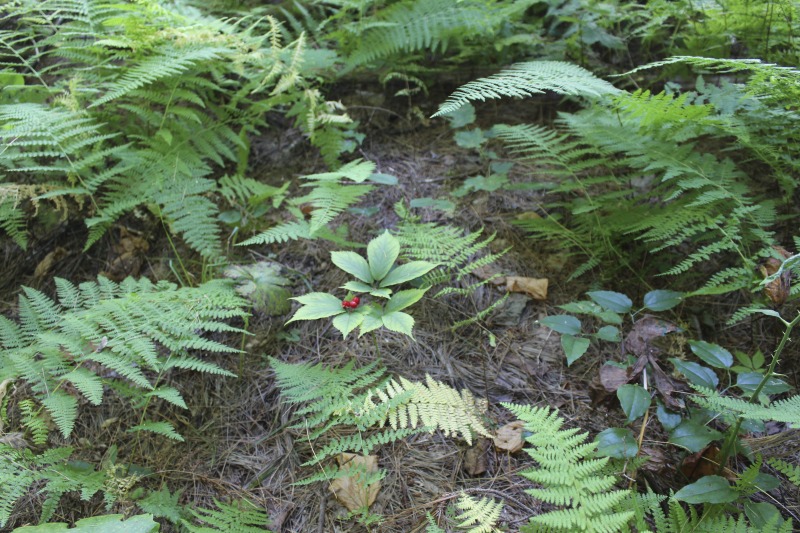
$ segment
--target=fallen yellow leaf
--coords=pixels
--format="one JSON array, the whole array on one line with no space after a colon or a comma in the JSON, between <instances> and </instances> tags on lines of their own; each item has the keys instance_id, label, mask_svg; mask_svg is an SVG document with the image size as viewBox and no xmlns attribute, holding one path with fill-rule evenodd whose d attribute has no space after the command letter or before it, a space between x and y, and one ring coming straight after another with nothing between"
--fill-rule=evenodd
<instances>
[{"instance_id":1,"label":"fallen yellow leaf","mask_svg":"<svg viewBox=\"0 0 800 533\"><path fill-rule=\"evenodd\" d=\"M352 475L345 475L334 480L328 488L340 502L350 511L355 511L361 509L367 509L375 500L380 489L380 483L376 482L367 486L365 480L372 474L378 472L377 456L373 455L365 456L348 453L342 453L337 458L341 472L352 472Z\"/></svg>"},{"instance_id":2,"label":"fallen yellow leaf","mask_svg":"<svg viewBox=\"0 0 800 533\"><path fill-rule=\"evenodd\" d=\"M510 292L517 292L524 293L537 300L547 300L548 278L535 278L512 276L506 278L506 289Z\"/></svg>"}]
</instances>

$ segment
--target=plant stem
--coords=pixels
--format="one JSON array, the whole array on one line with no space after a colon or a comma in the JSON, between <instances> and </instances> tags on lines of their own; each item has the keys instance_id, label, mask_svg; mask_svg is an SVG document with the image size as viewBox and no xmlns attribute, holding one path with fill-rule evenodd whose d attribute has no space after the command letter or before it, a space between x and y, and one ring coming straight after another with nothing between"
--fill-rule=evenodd
<instances>
[{"instance_id":1,"label":"plant stem","mask_svg":"<svg viewBox=\"0 0 800 533\"><path fill-rule=\"evenodd\" d=\"M781 320L785 325L785 330L781 340L775 350L770 364L762 379L754 391L749 399L749 403L756 403L761 392L771 378L781 354L790 338L792 329L800 322L800 312L790 323L782 319ZM743 416L739 416L733 427L729 429L727 436L719 456L719 464L717 470L718 475L722 473L736 443L740 427L744 420Z\"/></svg>"}]
</instances>

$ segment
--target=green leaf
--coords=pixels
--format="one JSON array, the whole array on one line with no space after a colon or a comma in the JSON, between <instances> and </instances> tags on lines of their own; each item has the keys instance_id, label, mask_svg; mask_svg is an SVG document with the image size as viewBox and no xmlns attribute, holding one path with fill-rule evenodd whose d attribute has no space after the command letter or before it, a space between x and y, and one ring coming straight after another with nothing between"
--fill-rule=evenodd
<instances>
[{"instance_id":1,"label":"green leaf","mask_svg":"<svg viewBox=\"0 0 800 533\"><path fill-rule=\"evenodd\" d=\"M638 385L631 384L627 384L620 387L617 391L617 395L624 412L627 416L627 422L630 423L644 415L649 408L651 403L651 396L644 388Z\"/></svg>"},{"instance_id":2,"label":"green leaf","mask_svg":"<svg viewBox=\"0 0 800 533\"><path fill-rule=\"evenodd\" d=\"M570 315L553 315L545 317L539 321L541 324L563 334L576 335L581 332L581 323L579 319Z\"/></svg>"},{"instance_id":3,"label":"green leaf","mask_svg":"<svg viewBox=\"0 0 800 533\"><path fill-rule=\"evenodd\" d=\"M421 299L421 298L427 291L427 289L411 289L398 292L390 298L389 302L385 305L385 312L389 313L402 310L412 305Z\"/></svg>"},{"instance_id":4,"label":"green leaf","mask_svg":"<svg viewBox=\"0 0 800 533\"><path fill-rule=\"evenodd\" d=\"M357 312L346 312L335 317L332 322L334 327L343 334L343 337L345 337L356 328L362 324L366 316L365 312Z\"/></svg>"},{"instance_id":5,"label":"green leaf","mask_svg":"<svg viewBox=\"0 0 800 533\"><path fill-rule=\"evenodd\" d=\"M692 420L686 420L677 426L670 434L669 442L685 448L693 452L699 452L709 443L722 437L721 433L706 426Z\"/></svg>"},{"instance_id":6,"label":"green leaf","mask_svg":"<svg viewBox=\"0 0 800 533\"><path fill-rule=\"evenodd\" d=\"M376 280L381 280L387 275L397 259L400 251L400 245L398 240L386 230L383 234L369 242L367 247L368 261L372 277Z\"/></svg>"},{"instance_id":7,"label":"green leaf","mask_svg":"<svg viewBox=\"0 0 800 533\"><path fill-rule=\"evenodd\" d=\"M457 131L454 135L454 139L457 145L462 148L471 149L480 147L486 140L482 130L479 127L472 130Z\"/></svg>"},{"instance_id":8,"label":"green leaf","mask_svg":"<svg viewBox=\"0 0 800 533\"><path fill-rule=\"evenodd\" d=\"M363 321L362 321L359 333L359 337L360 337L369 332L377 329L383 326L383 323L380 315L371 312L365 316Z\"/></svg>"},{"instance_id":9,"label":"green leaf","mask_svg":"<svg viewBox=\"0 0 800 533\"><path fill-rule=\"evenodd\" d=\"M332 251L331 256L332 262L339 268L367 284L373 283L374 279L371 273L369 263L360 255L351 251Z\"/></svg>"},{"instance_id":10,"label":"green leaf","mask_svg":"<svg viewBox=\"0 0 800 533\"><path fill-rule=\"evenodd\" d=\"M748 393L753 393L764 377L761 373L754 372L743 373L738 375L736 386ZM767 382L761 391L761 394L778 394L791 390L790 386L778 378L771 377Z\"/></svg>"},{"instance_id":11,"label":"green leaf","mask_svg":"<svg viewBox=\"0 0 800 533\"><path fill-rule=\"evenodd\" d=\"M694 354L708 364L717 368L729 368L733 363L733 356L729 351L718 345L702 341L689 341L690 348Z\"/></svg>"},{"instance_id":12,"label":"green leaf","mask_svg":"<svg viewBox=\"0 0 800 533\"><path fill-rule=\"evenodd\" d=\"M597 434L596 441L598 445L597 454L601 456L622 459L631 458L636 456L638 452L638 445L632 433L629 429L621 428L609 428Z\"/></svg>"},{"instance_id":13,"label":"green leaf","mask_svg":"<svg viewBox=\"0 0 800 533\"><path fill-rule=\"evenodd\" d=\"M597 331L594 336L599 339L611 342L620 342L621 339L619 329L614 326L604 326Z\"/></svg>"},{"instance_id":14,"label":"green leaf","mask_svg":"<svg viewBox=\"0 0 800 533\"><path fill-rule=\"evenodd\" d=\"M562 334L561 339L561 345L565 352L568 364L568 367L570 365L584 354L588 349L590 345L589 339L574 336L566 334Z\"/></svg>"},{"instance_id":15,"label":"green leaf","mask_svg":"<svg viewBox=\"0 0 800 533\"><path fill-rule=\"evenodd\" d=\"M769 524L773 527L768 530L773 531L780 531L779 527L783 522L780 512L775 505L767 502L755 502L749 499L744 502L744 507L745 513L751 525L757 530L762 531L767 530L766 526Z\"/></svg>"},{"instance_id":16,"label":"green leaf","mask_svg":"<svg viewBox=\"0 0 800 533\"><path fill-rule=\"evenodd\" d=\"M672 498L691 504L698 504L709 503L713 504L722 503L727 503L735 501L739 496L738 492L730 486L727 480L719 476L714 475L710 476L706 476L695 482L682 488Z\"/></svg>"},{"instance_id":17,"label":"green leaf","mask_svg":"<svg viewBox=\"0 0 800 533\"><path fill-rule=\"evenodd\" d=\"M599 318L604 322L608 324L621 325L623 321L620 315L612 311L603 311L594 315Z\"/></svg>"},{"instance_id":18,"label":"green leaf","mask_svg":"<svg viewBox=\"0 0 800 533\"><path fill-rule=\"evenodd\" d=\"M418 278L427 273L438 265L425 261L414 261L401 265L389 272L387 276L381 280L380 287L385 287L398 284Z\"/></svg>"},{"instance_id":19,"label":"green leaf","mask_svg":"<svg viewBox=\"0 0 800 533\"><path fill-rule=\"evenodd\" d=\"M392 293L392 290L388 288L381 288L379 289L371 289L369 292L370 295L382 298L389 299Z\"/></svg>"},{"instance_id":20,"label":"green leaf","mask_svg":"<svg viewBox=\"0 0 800 533\"><path fill-rule=\"evenodd\" d=\"M360 281L350 281L341 287L347 290L356 293L369 293L374 289L371 285L364 283Z\"/></svg>"},{"instance_id":21,"label":"green leaf","mask_svg":"<svg viewBox=\"0 0 800 533\"><path fill-rule=\"evenodd\" d=\"M693 384L715 390L719 382L718 378L714 371L697 363L682 360L675 358L671 358L670 360L679 372L682 374Z\"/></svg>"},{"instance_id":22,"label":"green leaf","mask_svg":"<svg viewBox=\"0 0 800 533\"><path fill-rule=\"evenodd\" d=\"M342 302L334 296L326 293L315 292L293 298L303 305L286 324L298 320L314 320L340 314L346 311L342 308Z\"/></svg>"},{"instance_id":23,"label":"green leaf","mask_svg":"<svg viewBox=\"0 0 800 533\"><path fill-rule=\"evenodd\" d=\"M683 293L669 290L654 290L645 294L644 299L644 307L656 312L668 310L680 304L683 300Z\"/></svg>"},{"instance_id":24,"label":"green leaf","mask_svg":"<svg viewBox=\"0 0 800 533\"><path fill-rule=\"evenodd\" d=\"M626 313L632 308L632 302L629 297L621 293L610 291L593 291L586 294L595 302L606 309L618 313Z\"/></svg>"},{"instance_id":25,"label":"green leaf","mask_svg":"<svg viewBox=\"0 0 800 533\"><path fill-rule=\"evenodd\" d=\"M384 326L388 329L405 334L413 339L412 329L414 324L414 320L412 316L402 312L391 312L381 316L381 320Z\"/></svg>"},{"instance_id":26,"label":"green leaf","mask_svg":"<svg viewBox=\"0 0 800 533\"><path fill-rule=\"evenodd\" d=\"M682 422L682 418L680 414L672 412L666 409L662 403L658 402L656 410L656 415L659 421L667 431L671 431Z\"/></svg>"},{"instance_id":27,"label":"green leaf","mask_svg":"<svg viewBox=\"0 0 800 533\"><path fill-rule=\"evenodd\" d=\"M154 533L159 531L160 525L153 520L153 516L148 514L132 516L126 519L120 514L105 515L81 519L75 523L75 528L70 528L68 523L49 523L36 526L26 526L15 529L13 533L133 533Z\"/></svg>"}]
</instances>

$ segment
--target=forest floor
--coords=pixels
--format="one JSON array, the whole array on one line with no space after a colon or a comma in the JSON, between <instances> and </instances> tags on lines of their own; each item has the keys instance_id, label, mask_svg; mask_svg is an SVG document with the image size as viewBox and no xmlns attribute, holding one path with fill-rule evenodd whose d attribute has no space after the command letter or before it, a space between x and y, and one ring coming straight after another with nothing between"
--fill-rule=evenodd
<instances>
[{"instance_id":1,"label":"forest floor","mask_svg":"<svg viewBox=\"0 0 800 533\"><path fill-rule=\"evenodd\" d=\"M604 398L596 376L605 360L622 358L619 348L593 346L588 354L568 368L557 333L537 324L538 319L557 312L555 305L579 299L586 290L626 288L621 279L616 287L593 287L590 274L576 281L566 280L575 266L562 249L532 240L511 223L518 215L538 211L543 193L518 190L478 191L457 199L448 196L465 178L486 173L486 163L477 153L458 148L446 120L421 121L399 98L385 104L380 94L355 93L344 100L367 136L355 155L377 163L377 171L398 177L398 185L377 187L358 207L378 209L373 216L350 212L342 218L352 241L366 243L380 231L397 223L394 203L422 197L448 198L459 203L454 211L418 210L424 220L497 234L491 250L512 249L493 267L492 273L549 279L547 300L515 294L488 320L452 332L450 325L473 315L505 295L505 285L486 285L470 298L423 299L414 309L416 340L383 329L373 338L342 337L326 320L299 322L283 327L290 315L272 316L256 313L250 318L242 356L214 357L220 365L240 376L236 379L186 373L174 378L190 409L158 413L174 422L185 443L128 435L124 429L136 424L137 411L119 402L107 401L98 407L84 404L71 443L77 455L98 464L107 450L104 443L117 442L120 458L153 470L145 482L157 488L164 481L172 491L182 488L181 502L211 503L213 498L247 497L269 512L273 531L306 533L368 530L353 520L322 483L306 486L292 484L313 473L301 465L315 453L293 425L291 410L282 402L267 361L270 356L289 363L319 362L338 367L352 360L364 365L379 359L392 375L423 381L427 375L488 400L488 418L498 427L514 420L500 402L557 407L569 424L594 434L610 427L625 427L625 419L614 395ZM472 445L434 433L420 435L380 448L378 463L388 471L371 510L385 518L370 531L401 532L425 531L427 512L436 517L462 492L505 501L502 520L513 532L542 506L523 491L530 483L518 474L531 464L525 453L507 454L483 439ZM128 274L175 281L176 258L162 227L144 212L127 217L93 248L82 253L86 232L82 220L55 221L50 227L32 228L34 237L27 253L4 240L0 281L0 312L12 316L21 284L52 293L54 275L78 282L93 279L100 273ZM346 279L330 262L331 243L319 240L231 249L231 263L246 264L265 259L280 263L293 284L290 290L295 296L312 291L335 291ZM252 178L274 184L325 169L321 160L296 130L276 127L253 141ZM654 423L646 429L643 451L651 459L631 482L664 494L684 483L677 468L682 456L676 448L663 445L668 437ZM733 350L771 352L780 333L759 321L711 332L699 321L685 325L694 339L703 334ZM552 121L557 101L530 99L520 102L480 106L479 123ZM782 431L750 441L754 447L797 464L796 446L787 446L797 431ZM800 363L795 349L781 370L796 388ZM65 499L57 518L70 521L72 513L86 513L86 504ZM781 495L788 514L800 515L800 496L788 489ZM188 271L201 279L200 264L178 245ZM719 315L727 315L735 300L717 301ZM511 173L511 182L528 180L518 168ZM101 512L102 500L89 502Z\"/></svg>"}]
</instances>

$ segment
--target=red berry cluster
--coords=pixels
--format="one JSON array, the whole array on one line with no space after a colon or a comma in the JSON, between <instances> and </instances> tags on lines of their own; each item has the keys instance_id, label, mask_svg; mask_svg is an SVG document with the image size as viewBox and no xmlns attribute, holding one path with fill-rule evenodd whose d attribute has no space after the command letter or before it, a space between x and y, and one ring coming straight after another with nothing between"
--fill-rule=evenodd
<instances>
[{"instance_id":1,"label":"red berry cluster","mask_svg":"<svg viewBox=\"0 0 800 533\"><path fill-rule=\"evenodd\" d=\"M342 301L342 308L347 309L356 309L358 306L360 302L360 298L358 296L354 296L351 300L346 300Z\"/></svg>"}]
</instances>

